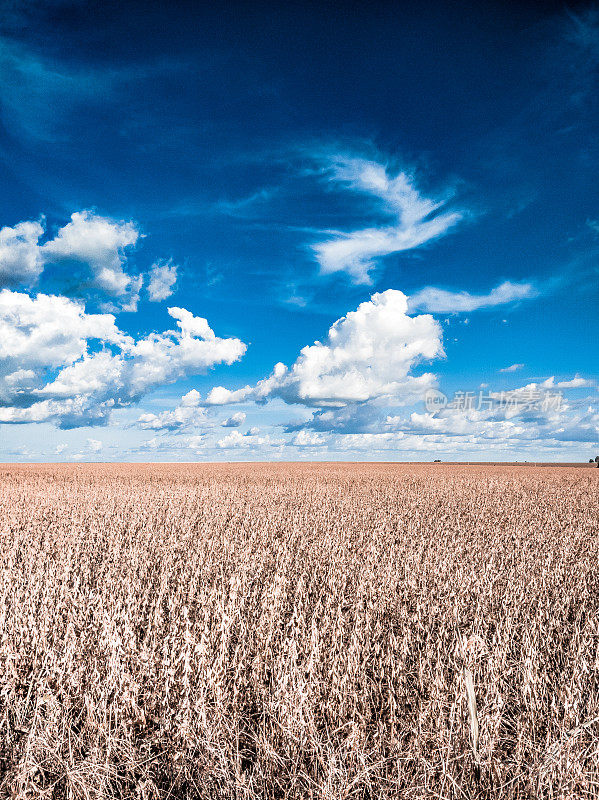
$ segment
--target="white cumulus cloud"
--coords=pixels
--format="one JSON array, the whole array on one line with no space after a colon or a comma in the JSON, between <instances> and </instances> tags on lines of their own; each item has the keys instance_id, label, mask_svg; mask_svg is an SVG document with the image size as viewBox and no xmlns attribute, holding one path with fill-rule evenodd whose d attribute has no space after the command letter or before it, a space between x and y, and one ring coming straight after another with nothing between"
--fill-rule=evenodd
<instances>
[{"instance_id":1,"label":"white cumulus cloud","mask_svg":"<svg viewBox=\"0 0 599 800\"><path fill-rule=\"evenodd\" d=\"M218 338L205 320L182 308L169 308L169 313L177 322L177 329L154 333L136 340L120 331L112 314L87 314L83 305L67 298L40 294L35 298L5 289L0 294L0 422L55 421L64 428L106 422L112 409L130 404L154 388L203 371L219 363L231 364L243 356L247 346L237 338Z\"/></svg>"},{"instance_id":2,"label":"white cumulus cloud","mask_svg":"<svg viewBox=\"0 0 599 800\"><path fill-rule=\"evenodd\" d=\"M420 396L434 379L428 372L416 377L411 372L419 363L443 356L441 327L430 315L409 316L407 312L407 297L395 289L376 294L333 324L323 342L318 341L303 348L294 364L289 368L280 363L276 365L271 375L254 386L232 391L216 386L207 397L207 404L217 405L251 399L258 401L278 397L285 401L314 407L341 406L385 399L399 402Z\"/></svg>"},{"instance_id":3,"label":"white cumulus cloud","mask_svg":"<svg viewBox=\"0 0 599 800\"><path fill-rule=\"evenodd\" d=\"M236 412L228 418L221 423L222 427L226 427L233 428L241 426L245 422L246 418L246 414L243 412Z\"/></svg>"},{"instance_id":4,"label":"white cumulus cloud","mask_svg":"<svg viewBox=\"0 0 599 800\"><path fill-rule=\"evenodd\" d=\"M535 447L559 447L561 443L583 443L593 446L599 439L599 415L593 405L581 410L572 405L563 394L552 390L558 387L577 388L578 384L571 381L555 382L553 377L539 383L534 382L508 391L492 391L461 405L448 405L435 412L412 412L406 420L399 415L387 417L386 425L394 431L406 434L417 434L428 439L442 434L448 443L452 441L468 442L474 448L484 448L489 442L512 446L516 449Z\"/></svg>"},{"instance_id":5,"label":"white cumulus cloud","mask_svg":"<svg viewBox=\"0 0 599 800\"><path fill-rule=\"evenodd\" d=\"M0 288L8 286L29 285L35 282L43 270L43 262L38 244L40 237L45 233L41 222L27 221L18 224L13 227L4 227L0 229Z\"/></svg>"},{"instance_id":6,"label":"white cumulus cloud","mask_svg":"<svg viewBox=\"0 0 599 800\"><path fill-rule=\"evenodd\" d=\"M148 295L150 300L154 302L163 301L173 294L174 289L177 279L177 266L169 261L155 263L150 269L149 274Z\"/></svg>"},{"instance_id":7,"label":"white cumulus cloud","mask_svg":"<svg viewBox=\"0 0 599 800\"><path fill-rule=\"evenodd\" d=\"M291 445L298 447L319 447L327 443L327 439L322 434L306 430L300 430L291 440Z\"/></svg>"},{"instance_id":8,"label":"white cumulus cloud","mask_svg":"<svg viewBox=\"0 0 599 800\"><path fill-rule=\"evenodd\" d=\"M6 289L0 292L0 373L9 376L9 383L15 379L15 370L19 376L27 370L27 378L31 379L31 370L35 373L38 369L55 368L73 363L87 353L89 341L95 339L124 348L131 339L117 328L114 316L109 314L87 314L82 304L64 297L40 294L33 298L26 294Z\"/></svg>"},{"instance_id":9,"label":"white cumulus cloud","mask_svg":"<svg viewBox=\"0 0 599 800\"><path fill-rule=\"evenodd\" d=\"M596 382L591 379L586 379L578 375L577 374L574 378L567 380L558 381L556 385L559 388L571 389L580 388L590 388L596 386Z\"/></svg>"},{"instance_id":10,"label":"white cumulus cloud","mask_svg":"<svg viewBox=\"0 0 599 800\"><path fill-rule=\"evenodd\" d=\"M285 444L284 440L279 438L274 438L269 435L259 436L257 429L250 429L246 434L242 434L239 430L232 430L228 435L217 441L216 445L218 449L254 449L257 447L279 447Z\"/></svg>"},{"instance_id":11,"label":"white cumulus cloud","mask_svg":"<svg viewBox=\"0 0 599 800\"><path fill-rule=\"evenodd\" d=\"M157 430L178 430L201 426L207 424L207 416L205 408L200 405L200 396L197 390L192 390L181 398L180 402L172 411L166 410L157 414L144 412L138 419L139 426L144 429Z\"/></svg>"},{"instance_id":12,"label":"white cumulus cloud","mask_svg":"<svg viewBox=\"0 0 599 800\"><path fill-rule=\"evenodd\" d=\"M141 234L133 222L120 221L101 216L88 210L71 214L71 221L59 230L55 238L45 243L40 249L45 262L68 261L75 261L88 264L92 272L94 284L99 288L116 297L126 295L131 289L131 277L123 270L126 259L125 249L135 246Z\"/></svg>"},{"instance_id":13,"label":"white cumulus cloud","mask_svg":"<svg viewBox=\"0 0 599 800\"><path fill-rule=\"evenodd\" d=\"M22 222L14 226L0 229L0 287L29 287L35 283L48 264L81 266L88 274L81 277L82 285L89 289L96 289L118 300L118 304L107 305L107 310L136 311L144 275L129 275L125 268L129 252L137 243L141 235L137 225L131 221L124 221L102 216L90 210L83 210L72 214L69 222L58 230L55 236L41 245L40 240L45 234L45 220ZM163 282L170 279L164 272Z\"/></svg>"}]
</instances>

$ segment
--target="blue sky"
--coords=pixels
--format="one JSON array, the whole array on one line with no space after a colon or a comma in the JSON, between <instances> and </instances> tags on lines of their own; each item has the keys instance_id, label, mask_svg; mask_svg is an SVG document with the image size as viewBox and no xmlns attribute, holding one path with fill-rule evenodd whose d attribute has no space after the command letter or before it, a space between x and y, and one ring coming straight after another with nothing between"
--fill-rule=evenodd
<instances>
[{"instance_id":1,"label":"blue sky","mask_svg":"<svg viewBox=\"0 0 599 800\"><path fill-rule=\"evenodd\" d=\"M599 309L599 91L599 7L586 4L537 3L239 4L77 3L4 2L0 32L0 459L7 461L100 460L586 460L599 452L597 313Z\"/></svg>"}]
</instances>

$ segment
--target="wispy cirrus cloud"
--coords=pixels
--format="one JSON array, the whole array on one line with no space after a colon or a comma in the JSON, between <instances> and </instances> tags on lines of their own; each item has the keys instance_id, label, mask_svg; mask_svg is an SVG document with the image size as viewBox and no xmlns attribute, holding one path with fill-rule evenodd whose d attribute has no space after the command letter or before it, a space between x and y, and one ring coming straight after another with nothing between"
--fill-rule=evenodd
<instances>
[{"instance_id":1,"label":"wispy cirrus cloud","mask_svg":"<svg viewBox=\"0 0 599 800\"><path fill-rule=\"evenodd\" d=\"M448 207L454 193L448 192L434 199L426 197L417 189L415 175L402 170L393 175L385 164L359 157L337 155L326 159L321 172L332 188L339 188L364 195L376 201L388 220L385 224L345 232L333 230L325 231L327 239L311 246L323 274L346 272L355 283L371 283L371 273L379 259L391 254L414 249L442 236L463 219L465 213Z\"/></svg>"},{"instance_id":2,"label":"wispy cirrus cloud","mask_svg":"<svg viewBox=\"0 0 599 800\"><path fill-rule=\"evenodd\" d=\"M517 283L509 281L504 281L488 293L481 295L474 294L464 291L454 292L434 287L426 287L411 295L408 302L409 311L422 310L432 313L448 313L471 312L476 310L498 306L537 296L540 291L531 283L527 282Z\"/></svg>"},{"instance_id":3,"label":"wispy cirrus cloud","mask_svg":"<svg viewBox=\"0 0 599 800\"><path fill-rule=\"evenodd\" d=\"M129 89L133 83L140 85L159 76L172 74L186 68L185 64L175 58L154 58L144 63L121 65L100 66L96 63L79 63L69 60L65 48L58 54L49 48L37 49L25 43L0 34L0 93L2 100L0 107L0 119L8 131L21 142L28 140L36 144L65 142L73 138L73 124L77 119L119 103L123 90ZM2 7L2 22L6 21L4 7Z\"/></svg>"},{"instance_id":4,"label":"wispy cirrus cloud","mask_svg":"<svg viewBox=\"0 0 599 800\"><path fill-rule=\"evenodd\" d=\"M25 136L37 141L52 141L68 137L64 123L77 109L95 101L100 97L107 98L112 92L116 72L69 67L66 63L40 55L22 44L0 36L0 89L3 101L0 116L7 128L21 138Z\"/></svg>"},{"instance_id":5,"label":"wispy cirrus cloud","mask_svg":"<svg viewBox=\"0 0 599 800\"><path fill-rule=\"evenodd\" d=\"M582 50L587 61L587 65L589 70L597 66L599 62L599 8L592 6L579 13L568 10L566 20L567 24L566 29L566 40Z\"/></svg>"}]
</instances>

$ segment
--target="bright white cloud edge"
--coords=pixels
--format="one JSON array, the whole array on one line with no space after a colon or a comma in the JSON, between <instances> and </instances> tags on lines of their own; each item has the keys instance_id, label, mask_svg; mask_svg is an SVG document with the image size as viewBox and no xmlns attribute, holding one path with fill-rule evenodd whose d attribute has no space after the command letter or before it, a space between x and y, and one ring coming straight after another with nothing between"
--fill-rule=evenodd
<instances>
[{"instance_id":1,"label":"bright white cloud edge","mask_svg":"<svg viewBox=\"0 0 599 800\"><path fill-rule=\"evenodd\" d=\"M348 155L336 155L323 158L322 172L331 186L345 189L377 200L390 221L375 227L368 227L348 232L328 231L326 240L313 244L312 249L323 275L344 271L356 284L368 284L372 282L371 274L380 259L391 254L411 250L441 237L463 219L463 212L445 210L452 193L447 193L435 199L424 197L416 187L416 177L405 170L392 176L387 166L374 160Z\"/></svg>"}]
</instances>

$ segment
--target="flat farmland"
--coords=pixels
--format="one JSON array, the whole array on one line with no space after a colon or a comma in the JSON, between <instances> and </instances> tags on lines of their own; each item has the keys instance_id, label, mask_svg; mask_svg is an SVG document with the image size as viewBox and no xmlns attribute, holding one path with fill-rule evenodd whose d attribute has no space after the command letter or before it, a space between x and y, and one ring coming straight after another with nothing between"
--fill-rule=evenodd
<instances>
[{"instance_id":1,"label":"flat farmland","mask_svg":"<svg viewBox=\"0 0 599 800\"><path fill-rule=\"evenodd\" d=\"M386 798L599 798L599 470L563 467L375 464L163 465L0 465L0 796L26 798Z\"/></svg>"}]
</instances>

